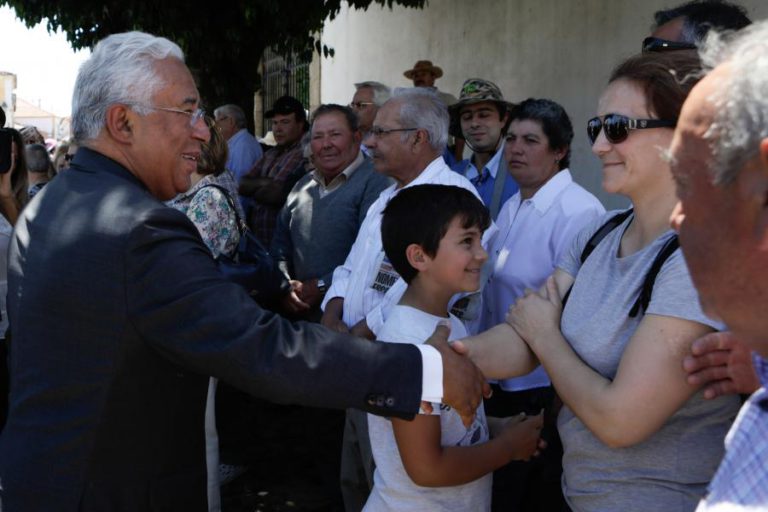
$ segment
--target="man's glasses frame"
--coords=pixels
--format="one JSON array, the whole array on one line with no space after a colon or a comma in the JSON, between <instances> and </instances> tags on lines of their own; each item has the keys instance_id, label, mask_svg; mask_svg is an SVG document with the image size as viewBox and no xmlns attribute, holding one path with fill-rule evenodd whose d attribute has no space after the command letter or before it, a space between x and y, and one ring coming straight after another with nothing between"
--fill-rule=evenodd
<instances>
[{"instance_id":1,"label":"man's glasses frame","mask_svg":"<svg viewBox=\"0 0 768 512\"><path fill-rule=\"evenodd\" d=\"M411 128L404 128L384 129L380 127L374 127L367 133L371 136L377 139L380 139L386 135L397 132L415 131L420 129L415 127Z\"/></svg>"},{"instance_id":2,"label":"man's glasses frame","mask_svg":"<svg viewBox=\"0 0 768 512\"><path fill-rule=\"evenodd\" d=\"M206 113L204 109L200 108L193 111L189 111L175 108L140 104L134 104L131 106L174 113L181 114L189 116L189 125L194 128L198 122L205 119Z\"/></svg>"},{"instance_id":3,"label":"man's glasses frame","mask_svg":"<svg viewBox=\"0 0 768 512\"><path fill-rule=\"evenodd\" d=\"M372 102L364 102L366 101L358 102L354 102L354 101L349 103L349 107L354 109L358 109L359 110L367 106L373 105L376 103Z\"/></svg>"},{"instance_id":4,"label":"man's glasses frame","mask_svg":"<svg viewBox=\"0 0 768 512\"><path fill-rule=\"evenodd\" d=\"M676 126L676 121L656 119L634 119L621 114L610 113L600 117L599 116L588 120L587 125L587 132L591 145L594 145L599 135L601 130L603 130L608 141L613 144L621 143L627 139L631 130L666 127L673 128Z\"/></svg>"}]
</instances>

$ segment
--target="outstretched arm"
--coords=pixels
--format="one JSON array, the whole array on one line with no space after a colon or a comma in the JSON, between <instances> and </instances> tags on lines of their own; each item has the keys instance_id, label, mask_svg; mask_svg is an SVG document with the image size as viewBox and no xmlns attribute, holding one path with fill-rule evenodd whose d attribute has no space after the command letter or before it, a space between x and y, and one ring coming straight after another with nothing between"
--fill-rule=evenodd
<instances>
[{"instance_id":1,"label":"outstretched arm","mask_svg":"<svg viewBox=\"0 0 768 512\"><path fill-rule=\"evenodd\" d=\"M696 391L696 387L687 383L681 363L693 340L712 330L708 326L691 321L673 317L647 314L640 323L622 355L616 375L612 380L604 377L584 362L574 351L562 335L560 329L561 299L554 282L551 278L547 282L544 296L533 292L521 299L510 309L507 320L526 341L544 366L562 400L601 441L612 447L624 447L639 443L658 430L677 409Z\"/></svg>"},{"instance_id":2,"label":"outstretched arm","mask_svg":"<svg viewBox=\"0 0 768 512\"><path fill-rule=\"evenodd\" d=\"M486 331L454 343L455 349L461 353L466 352L488 378L495 379L505 379L515 377L529 373L540 363L523 339L508 323L502 323ZM574 281L573 277L558 268L552 276L557 284L560 296L564 295Z\"/></svg>"}]
</instances>

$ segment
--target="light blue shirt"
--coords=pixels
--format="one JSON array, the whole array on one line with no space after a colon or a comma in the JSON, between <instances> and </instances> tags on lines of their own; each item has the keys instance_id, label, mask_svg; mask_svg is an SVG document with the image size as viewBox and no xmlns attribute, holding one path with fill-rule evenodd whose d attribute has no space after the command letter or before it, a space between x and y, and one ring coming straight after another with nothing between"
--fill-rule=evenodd
<instances>
[{"instance_id":1,"label":"light blue shirt","mask_svg":"<svg viewBox=\"0 0 768 512\"><path fill-rule=\"evenodd\" d=\"M235 180L238 184L244 174L245 174L254 166L256 162L262 158L263 153L260 143L245 129L241 129L228 140L228 148L229 156L225 167L234 174Z\"/></svg>"},{"instance_id":2,"label":"light blue shirt","mask_svg":"<svg viewBox=\"0 0 768 512\"><path fill-rule=\"evenodd\" d=\"M490 209L493 198L494 190L497 177L497 173L501 164L502 169L506 169L506 165L502 162L504 148L503 143L500 148L482 169L482 171L478 171L471 159L461 161L451 166L452 170L466 177L474 185L484 204ZM512 177L507 174L501 198L500 207L504 205L519 189L518 185Z\"/></svg>"}]
</instances>

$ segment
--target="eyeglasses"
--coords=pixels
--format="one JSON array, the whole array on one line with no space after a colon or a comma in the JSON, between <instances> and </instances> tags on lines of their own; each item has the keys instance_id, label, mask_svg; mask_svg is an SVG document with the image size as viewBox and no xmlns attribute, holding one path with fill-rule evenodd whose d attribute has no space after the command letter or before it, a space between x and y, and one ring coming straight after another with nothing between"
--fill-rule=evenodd
<instances>
[{"instance_id":1,"label":"eyeglasses","mask_svg":"<svg viewBox=\"0 0 768 512\"><path fill-rule=\"evenodd\" d=\"M589 120L587 124L587 133L591 144L594 144L601 130L604 129L606 138L610 143L615 144L620 143L627 139L630 130L666 127L675 127L676 121L653 119L633 119L623 115L610 113L602 117L595 117Z\"/></svg>"},{"instance_id":2,"label":"eyeglasses","mask_svg":"<svg viewBox=\"0 0 768 512\"><path fill-rule=\"evenodd\" d=\"M354 102L349 103L349 107L355 109L361 109L366 106L373 105L376 103L372 102L356 102L352 101Z\"/></svg>"},{"instance_id":3,"label":"eyeglasses","mask_svg":"<svg viewBox=\"0 0 768 512\"><path fill-rule=\"evenodd\" d=\"M373 127L368 133L375 138L379 139L386 135L397 132L401 132L414 131L420 128L404 128L388 129L384 129L380 127Z\"/></svg>"},{"instance_id":4,"label":"eyeglasses","mask_svg":"<svg viewBox=\"0 0 768 512\"><path fill-rule=\"evenodd\" d=\"M167 107L161 107L149 105L139 104L132 104L135 106L156 110L186 115L190 117L189 121L189 125L193 127L202 119L204 118L206 114L205 110L199 108L193 111L190 111Z\"/></svg>"},{"instance_id":5,"label":"eyeglasses","mask_svg":"<svg viewBox=\"0 0 768 512\"><path fill-rule=\"evenodd\" d=\"M696 45L692 43L671 41L654 37L648 37L643 40L642 47L642 53L653 52L660 52L684 50L693 50L698 49Z\"/></svg>"}]
</instances>

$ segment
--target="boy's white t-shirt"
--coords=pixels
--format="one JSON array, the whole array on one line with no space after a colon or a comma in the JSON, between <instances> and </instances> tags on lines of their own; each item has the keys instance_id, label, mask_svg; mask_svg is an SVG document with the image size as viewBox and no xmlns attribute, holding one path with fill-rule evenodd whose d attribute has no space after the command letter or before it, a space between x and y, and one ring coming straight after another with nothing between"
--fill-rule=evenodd
<instances>
[{"instance_id":1,"label":"boy's white t-shirt","mask_svg":"<svg viewBox=\"0 0 768 512\"><path fill-rule=\"evenodd\" d=\"M376 466L374 474L374 485L363 512L396 511L490 511L492 475L488 474L470 483L449 487L422 487L415 484L406 473L400 457L390 420L386 418L368 414L369 433L372 451ZM432 334L439 321L444 319L408 306L398 305L393 307L377 336L379 341L421 344ZM467 446L488 441L489 437L486 418L482 404L478 409L475 421L469 429L464 426L458 414L449 407L441 404L433 404L433 415L441 415L441 446ZM466 337L468 333L459 319L450 315L451 331L450 340Z\"/></svg>"}]
</instances>

